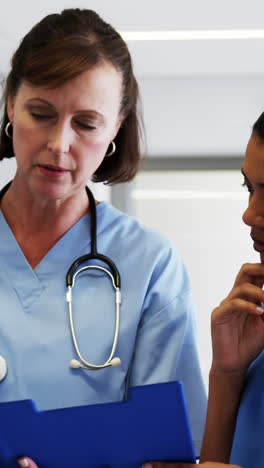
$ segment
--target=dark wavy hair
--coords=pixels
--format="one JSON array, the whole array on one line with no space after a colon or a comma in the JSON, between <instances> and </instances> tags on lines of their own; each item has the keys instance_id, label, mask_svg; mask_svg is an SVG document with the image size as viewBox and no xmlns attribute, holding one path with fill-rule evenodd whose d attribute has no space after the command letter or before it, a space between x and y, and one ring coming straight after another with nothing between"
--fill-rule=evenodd
<instances>
[{"instance_id":1,"label":"dark wavy hair","mask_svg":"<svg viewBox=\"0 0 264 468\"><path fill-rule=\"evenodd\" d=\"M105 158L94 174L92 180L96 182L116 183L130 181L138 170L140 159L140 142L142 126L141 113L139 107L139 94L137 82L134 75L130 54L126 44L116 30L102 19L97 13L90 9L64 9L60 14L52 14L47 16L34 26L22 40L11 61L11 70L6 80L3 98L4 104L4 111L0 133L0 159L14 157L12 139L8 138L5 132L5 128L8 121L7 110L7 100L8 96L15 97L22 82L26 81L34 85L50 88L59 86L90 68L106 61L112 64L122 74L122 96L120 112L124 118L118 133L115 138L116 148L115 154L109 158Z\"/></svg>"},{"instance_id":2,"label":"dark wavy hair","mask_svg":"<svg viewBox=\"0 0 264 468\"><path fill-rule=\"evenodd\" d=\"M254 124L252 129L252 133L258 136L263 143L264 143L264 111L258 118Z\"/></svg>"}]
</instances>

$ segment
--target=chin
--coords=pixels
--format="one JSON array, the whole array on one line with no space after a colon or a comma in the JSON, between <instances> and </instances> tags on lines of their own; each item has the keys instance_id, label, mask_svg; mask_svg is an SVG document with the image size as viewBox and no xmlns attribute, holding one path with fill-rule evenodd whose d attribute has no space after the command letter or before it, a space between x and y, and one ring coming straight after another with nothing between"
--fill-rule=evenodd
<instances>
[{"instance_id":1,"label":"chin","mask_svg":"<svg viewBox=\"0 0 264 468\"><path fill-rule=\"evenodd\" d=\"M32 190L35 197L40 199L47 200L58 200L64 198L67 192L67 190L62 186L58 186L51 184L45 183L47 184L38 184L34 186L33 190Z\"/></svg>"}]
</instances>

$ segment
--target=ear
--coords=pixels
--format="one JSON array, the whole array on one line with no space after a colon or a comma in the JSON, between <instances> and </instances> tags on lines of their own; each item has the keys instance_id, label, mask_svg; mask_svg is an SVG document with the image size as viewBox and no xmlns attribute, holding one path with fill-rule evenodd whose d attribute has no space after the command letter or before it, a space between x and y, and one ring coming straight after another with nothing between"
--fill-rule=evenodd
<instances>
[{"instance_id":1,"label":"ear","mask_svg":"<svg viewBox=\"0 0 264 468\"><path fill-rule=\"evenodd\" d=\"M14 112L14 98L10 96L8 96L7 101L7 114L10 122L13 122Z\"/></svg>"}]
</instances>

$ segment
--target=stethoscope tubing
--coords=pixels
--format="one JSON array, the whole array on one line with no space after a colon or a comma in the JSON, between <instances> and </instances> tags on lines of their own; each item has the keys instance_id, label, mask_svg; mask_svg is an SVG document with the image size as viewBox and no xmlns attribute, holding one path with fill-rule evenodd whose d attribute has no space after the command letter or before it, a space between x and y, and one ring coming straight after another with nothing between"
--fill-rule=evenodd
<instances>
[{"instance_id":1,"label":"stethoscope tubing","mask_svg":"<svg viewBox=\"0 0 264 468\"><path fill-rule=\"evenodd\" d=\"M112 366L117 366L121 364L120 358L114 356L117 347L120 324L121 285L121 281L119 272L113 261L108 257L97 252L97 226L96 205L95 200L91 191L88 187L85 187L89 202L91 217L91 226L90 230L91 240L91 253L80 257L75 260L67 271L66 278L66 300L68 307L71 334L74 347L79 360L73 359L70 363L70 368L83 368L87 370L97 370ZM83 358L78 345L73 318L72 295L72 291L78 274L88 269L96 269L104 272L111 279L113 287L115 291L115 325L111 350L108 358L102 365L93 364ZM1 357L0 381L7 375L7 368L6 361ZM110 268L108 269L100 265L87 265L80 268L82 264L91 260L101 261ZM11 181L3 187L0 192L0 201L11 185Z\"/></svg>"},{"instance_id":2,"label":"stethoscope tubing","mask_svg":"<svg viewBox=\"0 0 264 468\"><path fill-rule=\"evenodd\" d=\"M71 332L75 350L82 365L87 367L93 370L98 370L113 365L112 361L116 350L118 339L120 323L120 312L121 296L120 289L115 286L113 275L106 269L100 266L94 265L91 265L80 268L74 275L73 280L73 286L75 281L76 276L83 271L89 269L95 269L103 271L110 277L113 286L115 290L115 323L114 334L111 351L109 357L104 363L100 365L96 365L91 363L84 359L80 351L77 341L74 324L73 318L72 307L72 287L69 286L67 291L66 298L68 305L69 317Z\"/></svg>"},{"instance_id":3,"label":"stethoscope tubing","mask_svg":"<svg viewBox=\"0 0 264 468\"><path fill-rule=\"evenodd\" d=\"M89 199L91 216L91 228L90 232L91 236L91 253L80 257L73 262L66 275L66 285L67 289L66 296L68 307L71 334L74 347L79 360L72 360L70 363L70 367L75 368L83 368L89 370L97 370L112 366L117 366L121 364L120 358L114 356L118 341L120 322L121 286L121 281L119 272L113 261L108 257L97 252L97 227L96 204L92 193L88 187L85 188ZM113 287L115 291L115 326L111 350L108 359L102 364L93 364L86 360L85 360L80 351L77 341L73 317L72 297L73 297L72 291L78 274L89 269L96 269L104 272L111 279ZM80 268L80 266L91 260L101 261L109 267L109 270L100 265L87 265Z\"/></svg>"}]
</instances>

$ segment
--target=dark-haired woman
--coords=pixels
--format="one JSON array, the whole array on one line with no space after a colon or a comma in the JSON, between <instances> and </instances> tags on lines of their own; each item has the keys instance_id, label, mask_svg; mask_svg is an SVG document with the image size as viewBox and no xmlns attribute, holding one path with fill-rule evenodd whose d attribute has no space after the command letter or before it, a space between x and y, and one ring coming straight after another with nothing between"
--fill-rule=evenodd
<instances>
[{"instance_id":1,"label":"dark-haired woman","mask_svg":"<svg viewBox=\"0 0 264 468\"><path fill-rule=\"evenodd\" d=\"M245 468L264 468L264 454L263 431L264 409L263 389L264 385L264 295L263 287L264 283L264 112L253 125L253 131L248 143L242 169L244 184L249 193L248 207L243 215L243 222L249 226L254 249L260 254L260 263L243 265L237 276L233 287L228 295L212 313L212 333L213 359L209 379L209 395L207 419L201 460L214 460L216 463L201 463L204 468L221 468L225 466L231 467L235 465L222 465L227 462L238 464ZM145 465L144 468L189 468L197 466L188 464L169 464L159 462Z\"/></svg>"},{"instance_id":2,"label":"dark-haired woman","mask_svg":"<svg viewBox=\"0 0 264 468\"><path fill-rule=\"evenodd\" d=\"M13 57L11 69L6 81L5 106L0 139L1 158L16 156L17 168L13 182L1 191L0 242L1 279L0 284L1 306L0 353L9 370L0 383L0 401L34 399L39 409L46 409L122 400L127 387L174 380L183 380L194 438L198 451L202 435L206 400L198 362L190 284L185 268L177 252L161 235L151 231L105 202L96 203L98 251L112 260L120 272L122 298L119 333L116 350L111 353L115 319L115 303L111 278L107 272L109 265L100 259L95 262L102 270L85 269L77 278L72 295L77 346L69 324L65 279L66 272L75 259L91 252L92 201L87 196L86 185L89 180L113 183L130 181L137 172L139 161L138 89L127 48L119 34L93 11L74 9L46 17L26 35ZM120 365L116 367L108 366L95 372L85 369L85 359L97 366L106 362ZM24 466L36 466L26 458L19 462Z\"/></svg>"},{"instance_id":3,"label":"dark-haired woman","mask_svg":"<svg viewBox=\"0 0 264 468\"><path fill-rule=\"evenodd\" d=\"M249 226L254 249L260 254L260 263L243 265L229 294L213 312L212 321L213 361L210 377L210 393L207 428L205 442L205 448L207 456L219 461L229 460L233 463L241 464L245 468L262 468L264 461L263 426L264 410L263 390L264 378L264 293L263 289L264 281L264 112L254 124L252 134L247 145L245 157L242 166L242 172L244 179L244 184L249 193L248 205L243 215L243 222ZM219 422L215 426L214 421Z\"/></svg>"}]
</instances>

